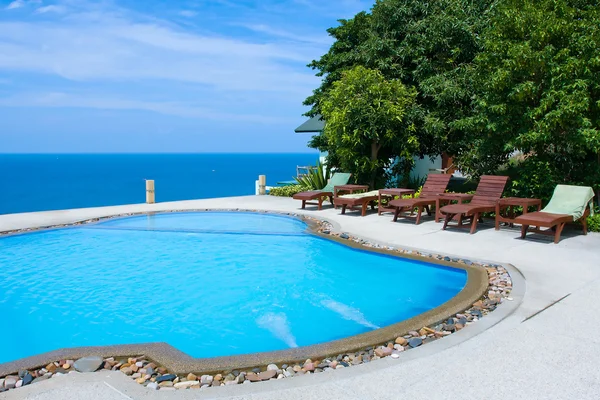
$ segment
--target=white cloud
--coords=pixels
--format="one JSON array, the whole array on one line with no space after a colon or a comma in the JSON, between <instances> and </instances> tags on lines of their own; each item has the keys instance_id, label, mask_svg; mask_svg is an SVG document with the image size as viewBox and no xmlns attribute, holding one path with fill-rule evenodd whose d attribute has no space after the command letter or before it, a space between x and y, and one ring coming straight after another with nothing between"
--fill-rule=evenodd
<instances>
[{"instance_id":1,"label":"white cloud","mask_svg":"<svg viewBox=\"0 0 600 400\"><path fill-rule=\"evenodd\" d=\"M47 5L49 6L45 6L37 8L35 12L39 14L50 13L62 13L66 12L66 8L64 6L56 5Z\"/></svg>"},{"instance_id":2,"label":"white cloud","mask_svg":"<svg viewBox=\"0 0 600 400\"><path fill-rule=\"evenodd\" d=\"M179 13L179 15L190 18L194 17L198 15L198 12L191 10L181 10Z\"/></svg>"},{"instance_id":3,"label":"white cloud","mask_svg":"<svg viewBox=\"0 0 600 400\"><path fill-rule=\"evenodd\" d=\"M331 43L331 39L326 35L320 36L302 35L304 34L294 33L286 30L274 28L264 24L249 24L247 25L243 24L244 27L253 31L266 34L274 37L278 37L298 42L303 42L316 44L323 45Z\"/></svg>"},{"instance_id":4,"label":"white cloud","mask_svg":"<svg viewBox=\"0 0 600 400\"><path fill-rule=\"evenodd\" d=\"M16 9L21 8L27 5L28 4L38 4L42 3L42 0L14 0L5 7L6 10Z\"/></svg>"},{"instance_id":5,"label":"white cloud","mask_svg":"<svg viewBox=\"0 0 600 400\"><path fill-rule=\"evenodd\" d=\"M76 25L67 25L56 23L35 24L26 22L0 23L0 69L39 72L56 75L73 80L119 80L162 79L202 84L225 90L238 90L281 91L308 94L311 88L315 86L315 79L308 70L297 71L289 63L304 64L314 56L309 49L296 45L282 46L271 44L254 44L231 38L200 36L149 23L134 23L116 20L103 23L86 21Z\"/></svg>"},{"instance_id":6,"label":"white cloud","mask_svg":"<svg viewBox=\"0 0 600 400\"><path fill-rule=\"evenodd\" d=\"M24 0L14 0L16 1L12 1L6 8L7 10L20 8L25 6L25 4Z\"/></svg>"},{"instance_id":7,"label":"white cloud","mask_svg":"<svg viewBox=\"0 0 600 400\"><path fill-rule=\"evenodd\" d=\"M0 107L51 107L87 108L109 110L137 110L150 111L162 114L190 118L206 119L221 121L225 120L264 124L286 123L285 119L266 115L220 112L210 107L194 104L178 102L133 100L120 97L96 97L89 95L72 94L63 92L43 92L41 93L24 93L8 97L0 98Z\"/></svg>"},{"instance_id":8,"label":"white cloud","mask_svg":"<svg viewBox=\"0 0 600 400\"><path fill-rule=\"evenodd\" d=\"M60 18L29 19L0 22L0 75L13 72L28 78L15 80L20 85L11 89L11 96L0 98L0 106L67 107L106 109L140 110L191 118L253 121L259 123L281 123L283 116L296 116L301 113L301 103L320 82L304 64L324 53L324 46L312 40L300 41L301 36L271 29L266 25L253 27L275 37L286 37L286 41L269 40L265 43L254 41L249 36L236 37L184 29L175 23L116 7L112 2L69 1L60 3L63 13ZM60 11L48 5L38 8L38 13L55 13ZM72 93L63 93L67 89L74 89ZM30 91L33 84L36 92Z\"/></svg>"}]
</instances>

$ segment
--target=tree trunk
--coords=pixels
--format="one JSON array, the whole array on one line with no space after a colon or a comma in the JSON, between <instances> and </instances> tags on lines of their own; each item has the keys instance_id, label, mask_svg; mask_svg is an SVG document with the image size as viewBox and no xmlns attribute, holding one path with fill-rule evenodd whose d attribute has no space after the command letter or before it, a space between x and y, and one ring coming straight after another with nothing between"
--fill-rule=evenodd
<instances>
[{"instance_id":1,"label":"tree trunk","mask_svg":"<svg viewBox=\"0 0 600 400\"><path fill-rule=\"evenodd\" d=\"M372 143L371 148L371 161L376 161L378 158L378 152L381 146L375 139ZM371 179L369 185L371 190L375 189L375 181L377 170L373 170L371 174Z\"/></svg>"}]
</instances>

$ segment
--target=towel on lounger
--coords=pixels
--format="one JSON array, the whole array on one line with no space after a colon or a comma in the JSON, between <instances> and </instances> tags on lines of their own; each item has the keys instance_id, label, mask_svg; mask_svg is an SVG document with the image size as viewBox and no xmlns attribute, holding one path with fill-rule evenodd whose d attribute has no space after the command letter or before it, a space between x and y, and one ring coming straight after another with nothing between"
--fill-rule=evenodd
<instances>
[{"instance_id":1,"label":"towel on lounger","mask_svg":"<svg viewBox=\"0 0 600 400\"><path fill-rule=\"evenodd\" d=\"M345 198L361 198L365 197L378 196L379 192L378 190L374 190L372 191L360 193L356 193L341 195L338 197Z\"/></svg>"},{"instance_id":2,"label":"towel on lounger","mask_svg":"<svg viewBox=\"0 0 600 400\"><path fill-rule=\"evenodd\" d=\"M593 216L593 205L592 201L594 197L594 192L591 187L587 187L568 185L557 185L555 189L552 197L549 203L542 211L547 213L572 215L574 222L583 216L586 207L590 206L590 212Z\"/></svg>"}]
</instances>

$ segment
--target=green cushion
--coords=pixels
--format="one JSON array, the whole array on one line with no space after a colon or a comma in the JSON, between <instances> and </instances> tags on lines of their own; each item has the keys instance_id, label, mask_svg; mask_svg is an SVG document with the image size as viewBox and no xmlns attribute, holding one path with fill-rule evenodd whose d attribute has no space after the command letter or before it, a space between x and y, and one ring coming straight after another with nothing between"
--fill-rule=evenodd
<instances>
[{"instance_id":1,"label":"green cushion","mask_svg":"<svg viewBox=\"0 0 600 400\"><path fill-rule=\"evenodd\" d=\"M352 174L348 173L341 173L337 172L339 173L334 173L327 184L322 190L323 191L329 192L333 192L335 186L343 185L347 184Z\"/></svg>"}]
</instances>

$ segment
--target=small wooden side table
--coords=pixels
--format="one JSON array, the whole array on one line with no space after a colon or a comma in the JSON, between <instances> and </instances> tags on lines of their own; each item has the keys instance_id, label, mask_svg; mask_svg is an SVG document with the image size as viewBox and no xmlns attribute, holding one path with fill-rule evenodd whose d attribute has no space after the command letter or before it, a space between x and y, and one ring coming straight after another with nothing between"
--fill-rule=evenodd
<instances>
[{"instance_id":1,"label":"small wooden side table","mask_svg":"<svg viewBox=\"0 0 600 400\"><path fill-rule=\"evenodd\" d=\"M522 214L527 214L530 207L536 207L536 212L541 210L542 203L541 199L527 198L508 197L506 198L502 198L497 202L495 214L496 215L495 222L495 229L500 230L500 223L504 222L507 223L512 227L514 225L516 216L515 213L515 207L522 207L523 211Z\"/></svg>"},{"instance_id":2,"label":"small wooden side table","mask_svg":"<svg viewBox=\"0 0 600 400\"><path fill-rule=\"evenodd\" d=\"M455 193L444 193L440 194L436 200L435 222L439 222L442 217L440 210L442 206L449 204L453 201L457 201L459 203L465 203L473 198L473 194Z\"/></svg>"},{"instance_id":3,"label":"small wooden side table","mask_svg":"<svg viewBox=\"0 0 600 400\"><path fill-rule=\"evenodd\" d=\"M367 191L369 187L368 185L367 185L345 184L347 185L340 185L334 186L334 199L338 197L339 192L346 192L351 194L360 191ZM334 208L338 208L337 207L334 201Z\"/></svg>"},{"instance_id":4,"label":"small wooden side table","mask_svg":"<svg viewBox=\"0 0 600 400\"><path fill-rule=\"evenodd\" d=\"M415 190L411 189L397 188L386 188L379 190L378 207L378 215L380 215L384 212L394 212L395 208L383 206L382 200L385 199L396 196L399 196L400 198L405 195L410 195L414 198Z\"/></svg>"}]
</instances>

